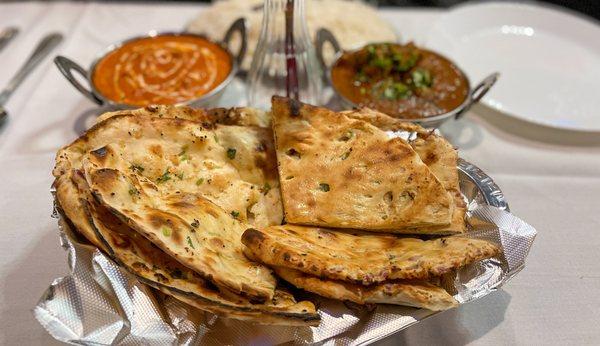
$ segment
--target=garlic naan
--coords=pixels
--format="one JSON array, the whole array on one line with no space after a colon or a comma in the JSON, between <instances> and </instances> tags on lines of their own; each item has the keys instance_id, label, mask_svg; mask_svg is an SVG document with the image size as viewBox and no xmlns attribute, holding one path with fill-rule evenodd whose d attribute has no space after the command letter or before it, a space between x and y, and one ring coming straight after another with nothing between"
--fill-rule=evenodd
<instances>
[{"instance_id":1,"label":"garlic naan","mask_svg":"<svg viewBox=\"0 0 600 346\"><path fill-rule=\"evenodd\" d=\"M398 305L429 309L433 311L440 311L449 309L458 305L455 299L443 289L427 282L406 280L386 282L370 286L365 286L334 280L322 279L296 270L279 267L275 267L275 273L286 281L297 287L322 296L333 299L349 301L359 304L366 304L373 303Z\"/></svg>"},{"instance_id":2,"label":"garlic naan","mask_svg":"<svg viewBox=\"0 0 600 346\"><path fill-rule=\"evenodd\" d=\"M272 123L275 139L285 218L291 223L341 228L353 228L369 230L385 230L393 232L401 228L449 225L451 220L451 198L443 186L410 146L400 138L388 138L385 132L366 122L350 118L343 114L304 104L288 99L274 96L272 103Z\"/></svg>"},{"instance_id":3,"label":"garlic naan","mask_svg":"<svg viewBox=\"0 0 600 346\"><path fill-rule=\"evenodd\" d=\"M241 236L246 226L236 219L236 215L227 212L200 195L176 189L167 190L157 188L160 182L154 182L130 167L133 163L122 158L117 144L111 144L91 152L84 157L83 164L86 180L95 198L103 205L137 231L179 262L219 285L227 287L236 293L246 295L257 300L272 299L275 285L275 280L268 268L248 260L242 252Z\"/></svg>"},{"instance_id":4,"label":"garlic naan","mask_svg":"<svg viewBox=\"0 0 600 346\"><path fill-rule=\"evenodd\" d=\"M291 295L281 290L276 290L272 299L262 304L254 304L244 297L216 286L169 256L141 235L133 230L94 199L88 187L82 172L78 171L73 176L89 222L106 251L115 261L146 283L195 307L222 317L240 319L262 324L307 325L318 323L319 317L313 304L305 301L297 303Z\"/></svg>"},{"instance_id":5,"label":"garlic naan","mask_svg":"<svg viewBox=\"0 0 600 346\"><path fill-rule=\"evenodd\" d=\"M348 117L368 122L384 131L404 131L416 134L416 137L408 142L419 156L445 188L452 197L452 220L450 225L446 226L422 227L411 229L406 229L406 233L421 234L445 234L462 233L466 231L465 222L466 205L460 190L457 163L458 157L457 150L443 137L436 134L431 130L427 130L418 125L401 121L379 112L366 108L341 112Z\"/></svg>"},{"instance_id":6,"label":"garlic naan","mask_svg":"<svg viewBox=\"0 0 600 346\"><path fill-rule=\"evenodd\" d=\"M55 167L53 173L57 178L63 175L70 179L71 169L81 169L81 158L88 152L110 143L116 143L125 159L131 163L130 168L154 181L160 181L160 190L183 191L193 193L199 193L226 210L237 215L239 220L248 222L258 227L282 223L283 214L280 200L279 183L276 160L271 131L266 128L243 126L203 124L193 121L171 118L145 117L122 113L96 125L75 141L58 152Z\"/></svg>"},{"instance_id":7,"label":"garlic naan","mask_svg":"<svg viewBox=\"0 0 600 346\"><path fill-rule=\"evenodd\" d=\"M393 279L424 279L442 275L470 263L497 255L499 251L498 247L487 241L460 237L449 237L430 240L422 240L414 238L401 238L393 236L366 234L356 234L319 228L293 225L270 226L261 230L247 229L241 239L245 246L244 250L248 257L271 266L295 269L314 276L369 285Z\"/></svg>"},{"instance_id":8,"label":"garlic naan","mask_svg":"<svg viewBox=\"0 0 600 346\"><path fill-rule=\"evenodd\" d=\"M207 124L219 124L245 126L270 127L270 116L268 113L258 109L246 107L222 108L198 109L182 106L152 105L142 108L131 110L122 110L104 113L96 119L96 124L117 115L129 115L153 117L164 118L173 118L184 119Z\"/></svg>"}]
</instances>

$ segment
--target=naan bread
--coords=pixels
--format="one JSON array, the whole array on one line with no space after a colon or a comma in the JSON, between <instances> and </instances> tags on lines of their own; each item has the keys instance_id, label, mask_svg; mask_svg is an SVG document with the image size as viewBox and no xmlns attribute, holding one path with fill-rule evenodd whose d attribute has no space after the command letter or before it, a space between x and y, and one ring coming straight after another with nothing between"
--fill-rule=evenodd
<instances>
[{"instance_id":1,"label":"naan bread","mask_svg":"<svg viewBox=\"0 0 600 346\"><path fill-rule=\"evenodd\" d=\"M199 193L226 210L237 215L240 221L248 222L258 227L280 224L283 218L275 154L271 129L255 127L205 124L181 119L150 117L122 114L99 123L75 141L58 152L54 172L55 178L65 174L70 180L71 170L81 168L81 158L88 152L111 143L119 144L119 151L130 164L130 168L155 182L160 180L160 190ZM185 109L169 107L183 112Z\"/></svg>"},{"instance_id":2,"label":"naan bread","mask_svg":"<svg viewBox=\"0 0 600 346\"><path fill-rule=\"evenodd\" d=\"M292 295L279 289L272 300L272 303L259 309L254 306L250 307L240 304L234 310L229 308L221 309L223 313L210 311L219 316L243 320L263 325L307 326L318 326L320 322L320 316L315 310L314 304L307 301L303 301L296 303ZM196 296L187 295L164 286L159 286L158 289L167 294L187 304L202 310L206 310L206 303L201 299Z\"/></svg>"},{"instance_id":3,"label":"naan bread","mask_svg":"<svg viewBox=\"0 0 600 346\"><path fill-rule=\"evenodd\" d=\"M56 191L55 195L59 207L75 228L77 232L92 244L102 250L107 251L103 243L99 240L90 224L84 209L86 207L81 203L77 189L77 188L70 179L70 174L58 176L53 185Z\"/></svg>"},{"instance_id":4,"label":"naan bread","mask_svg":"<svg viewBox=\"0 0 600 346\"><path fill-rule=\"evenodd\" d=\"M421 135L427 135L431 133L431 130L425 130L422 126L412 123L399 120L388 115L369 108L364 107L359 109L348 110L340 112L350 118L367 122L380 129L386 131L401 131L414 132Z\"/></svg>"},{"instance_id":5,"label":"naan bread","mask_svg":"<svg viewBox=\"0 0 600 346\"><path fill-rule=\"evenodd\" d=\"M291 269L275 267L275 273L286 281L297 287L322 296L333 299L349 301L359 304L375 303L408 306L428 309L434 311L440 311L449 309L458 305L455 299L443 289L427 282L419 281L393 281L369 286L365 286L334 280L326 280Z\"/></svg>"},{"instance_id":6,"label":"naan bread","mask_svg":"<svg viewBox=\"0 0 600 346\"><path fill-rule=\"evenodd\" d=\"M435 276L440 276L452 270L476 261L494 256L499 253L498 247L486 241L459 237L450 237L428 240L369 234L355 234L318 228L293 225L270 226L262 230L249 229L244 232L242 238L247 256L270 266L295 269L315 276L369 285L393 279L425 279Z\"/></svg>"},{"instance_id":7,"label":"naan bread","mask_svg":"<svg viewBox=\"0 0 600 346\"><path fill-rule=\"evenodd\" d=\"M131 164L120 156L118 145L111 144L91 152L84 157L83 164L86 180L93 194L98 201L130 226L179 262L219 285L227 287L236 293L246 295L256 300L272 299L275 285L275 280L268 268L248 260L242 252L241 236L246 226L235 219L236 215L232 215L200 195L175 189L165 190L158 189L157 184L130 168Z\"/></svg>"},{"instance_id":8,"label":"naan bread","mask_svg":"<svg viewBox=\"0 0 600 346\"><path fill-rule=\"evenodd\" d=\"M402 131L415 133L416 137L408 142L415 151L452 197L452 220L449 226L424 227L412 229L406 229L407 233L420 234L447 234L462 233L466 231L465 222L466 205L460 191L459 180L457 166L458 155L456 150L447 140L431 131L425 129L418 125L401 121L379 112L366 108L342 112L348 117L368 122L384 131Z\"/></svg>"},{"instance_id":9,"label":"naan bread","mask_svg":"<svg viewBox=\"0 0 600 346\"><path fill-rule=\"evenodd\" d=\"M270 116L267 112L254 108L244 107L224 108L198 109L182 106L152 105L142 108L131 110L122 110L104 113L96 119L96 124L117 115L128 115L143 116L163 118L175 118L189 120L206 124L219 124L245 126L270 127Z\"/></svg>"},{"instance_id":10,"label":"naan bread","mask_svg":"<svg viewBox=\"0 0 600 346\"><path fill-rule=\"evenodd\" d=\"M369 230L387 230L391 232L407 227L444 226L451 223L451 198L443 186L410 146L400 138L389 139L385 132L364 121L352 119L340 113L275 96L273 100L272 118L279 168L283 203L286 220L291 223L342 228L353 228Z\"/></svg>"},{"instance_id":11,"label":"naan bread","mask_svg":"<svg viewBox=\"0 0 600 346\"><path fill-rule=\"evenodd\" d=\"M206 124L214 125L217 122L207 113L206 109L198 109L182 106L154 105L150 105L143 108L119 110L110 112L105 112L96 118L95 123L98 124L110 118L121 115L129 115L165 118L184 119Z\"/></svg>"},{"instance_id":12,"label":"naan bread","mask_svg":"<svg viewBox=\"0 0 600 346\"><path fill-rule=\"evenodd\" d=\"M118 263L146 283L195 307L222 317L240 319L262 324L303 325L319 324L319 317L312 303L305 301L297 303L289 293L277 289L273 298L264 304L252 304L248 299L218 287L167 255L145 238L133 230L94 199L88 187L82 172L78 171L73 176L77 191L91 226L108 254Z\"/></svg>"}]
</instances>

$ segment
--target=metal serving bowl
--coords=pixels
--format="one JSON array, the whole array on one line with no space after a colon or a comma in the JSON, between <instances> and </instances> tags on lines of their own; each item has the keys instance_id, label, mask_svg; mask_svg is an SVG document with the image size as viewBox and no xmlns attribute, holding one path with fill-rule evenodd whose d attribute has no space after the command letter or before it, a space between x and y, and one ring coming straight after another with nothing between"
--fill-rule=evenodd
<instances>
[{"instance_id":1,"label":"metal serving bowl","mask_svg":"<svg viewBox=\"0 0 600 346\"><path fill-rule=\"evenodd\" d=\"M462 104L450 111L442 114L428 117L412 119L408 118L399 120L416 123L425 127L434 128L438 127L444 122L452 118L458 119L463 116L466 112L486 94L495 83L499 77L499 73L496 72L489 75L473 88L471 90L471 84L467 76L462 69L458 68L458 65L450 60L459 70L465 78L467 83L467 87L470 91ZM321 29L317 32L316 43L316 52L322 66L327 81L331 86L337 96L346 107L353 108L359 105L348 99L338 91L331 78L331 67L335 65L340 57L345 53L332 33L326 29ZM327 65L323 50L325 43L330 43L335 52L332 65ZM359 50L347 51L351 53Z\"/></svg>"},{"instance_id":2,"label":"metal serving bowl","mask_svg":"<svg viewBox=\"0 0 600 346\"><path fill-rule=\"evenodd\" d=\"M125 109L138 108L141 106L120 103L105 97L96 87L93 82L93 76L98 63L104 59L108 54L129 42L149 37L154 37L163 35L180 36L190 36L202 38L217 44L227 52L232 63L231 69L226 79L209 92L199 97L176 104L197 107L210 107L215 105L225 89L231 82L237 73L240 65L245 55L247 48L247 40L245 20L241 18L233 23L227 31L222 42L215 42L202 35L194 34L185 32L181 33L171 32L151 32L145 35L135 37L110 45L100 53L87 70L68 58L61 56L57 56L54 61L60 71L73 86L87 98L101 106L107 106L117 109ZM241 38L241 43L237 55L233 55L229 47L232 38L237 31ZM84 86L75 77L73 73L75 71L85 78L89 87Z\"/></svg>"}]
</instances>

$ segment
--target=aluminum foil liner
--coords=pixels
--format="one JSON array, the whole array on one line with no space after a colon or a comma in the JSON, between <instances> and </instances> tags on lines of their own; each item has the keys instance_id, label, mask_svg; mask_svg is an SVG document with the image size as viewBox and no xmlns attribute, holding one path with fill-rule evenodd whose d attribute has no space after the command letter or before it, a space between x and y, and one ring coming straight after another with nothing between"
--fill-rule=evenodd
<instances>
[{"instance_id":1,"label":"aluminum foil liner","mask_svg":"<svg viewBox=\"0 0 600 346\"><path fill-rule=\"evenodd\" d=\"M406 328L436 313L428 310L380 304L372 309L353 306L312 295L306 296L317 304L322 320L318 327L294 327L262 326L240 321L221 318L192 308L141 283L94 247L87 244L71 231L68 222L55 213L59 221L62 246L68 251L70 274L54 280L33 310L34 315L44 328L57 340L80 345L138 345L245 344L318 343L329 345L366 345ZM501 245L503 252L500 257L479 262L463 268L442 281L444 286L461 304L475 300L495 291L521 270L536 234L535 229L510 213L501 191L493 181L475 165L459 160L461 190L468 204L467 223L470 231L466 236L490 240Z\"/></svg>"}]
</instances>

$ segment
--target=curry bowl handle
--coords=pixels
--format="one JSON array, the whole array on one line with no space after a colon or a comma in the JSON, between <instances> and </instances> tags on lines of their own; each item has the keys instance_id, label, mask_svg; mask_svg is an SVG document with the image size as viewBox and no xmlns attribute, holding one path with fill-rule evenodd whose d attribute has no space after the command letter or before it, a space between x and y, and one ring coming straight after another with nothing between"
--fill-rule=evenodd
<instances>
[{"instance_id":1,"label":"curry bowl handle","mask_svg":"<svg viewBox=\"0 0 600 346\"><path fill-rule=\"evenodd\" d=\"M93 91L89 89L84 86L77 80L73 74L73 69L80 74L90 83L92 82L88 78L88 74L86 70L82 67L73 61L63 56L57 56L54 58L54 62L59 70L70 83L81 93L86 97L92 101L102 106L104 103Z\"/></svg>"},{"instance_id":2,"label":"curry bowl handle","mask_svg":"<svg viewBox=\"0 0 600 346\"><path fill-rule=\"evenodd\" d=\"M323 48L326 43L330 43L334 50L336 55L342 51L339 43L335 37L332 32L324 28L322 28L317 31L315 48L317 56L323 70L323 71L327 71L329 68L325 62L325 58L323 54Z\"/></svg>"},{"instance_id":3,"label":"curry bowl handle","mask_svg":"<svg viewBox=\"0 0 600 346\"><path fill-rule=\"evenodd\" d=\"M470 93L469 97L469 101L461 111L456 114L455 119L460 119L474 104L479 102L489 91L494 85L497 81L500 76L500 73L494 72L482 80Z\"/></svg>"},{"instance_id":4,"label":"curry bowl handle","mask_svg":"<svg viewBox=\"0 0 600 346\"><path fill-rule=\"evenodd\" d=\"M237 55L234 56L235 62L236 60L238 66L241 66L243 60L246 54L247 48L247 32L245 19L242 17L234 21L227 31L223 39L223 42L227 48L231 51L230 46L232 38L235 32L238 32L240 36L241 42Z\"/></svg>"}]
</instances>

